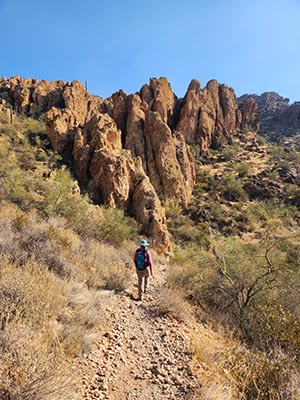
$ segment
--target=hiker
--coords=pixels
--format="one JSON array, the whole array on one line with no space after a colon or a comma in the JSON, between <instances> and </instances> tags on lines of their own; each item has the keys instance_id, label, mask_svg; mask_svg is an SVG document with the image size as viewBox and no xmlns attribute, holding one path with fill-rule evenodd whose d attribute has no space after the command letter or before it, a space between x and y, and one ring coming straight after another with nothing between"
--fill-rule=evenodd
<instances>
[{"instance_id":1,"label":"hiker","mask_svg":"<svg viewBox=\"0 0 300 400\"><path fill-rule=\"evenodd\" d=\"M152 265L152 259L150 251L145 248L150 245L146 240L142 239L140 243L140 247L135 251L134 257L134 261L138 278L138 300L141 301L142 299L143 285L144 283L144 293L146 293L148 289L149 278L150 274L153 276Z\"/></svg>"}]
</instances>

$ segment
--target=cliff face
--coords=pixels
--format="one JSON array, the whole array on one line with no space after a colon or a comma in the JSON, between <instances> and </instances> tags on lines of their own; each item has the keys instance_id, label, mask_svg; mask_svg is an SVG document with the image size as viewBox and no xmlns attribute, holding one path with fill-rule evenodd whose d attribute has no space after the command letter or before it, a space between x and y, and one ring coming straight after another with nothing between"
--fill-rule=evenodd
<instances>
[{"instance_id":1,"label":"cliff face","mask_svg":"<svg viewBox=\"0 0 300 400\"><path fill-rule=\"evenodd\" d=\"M48 134L53 148L63 154L73 165L79 182L91 191L98 202L114 207L122 207L131 213L143 226L145 232L157 242L157 247L168 251L170 246L164 210L160 202L166 199L174 199L184 207L190 202L195 179L195 169L190 146L197 146L204 156L211 147L218 148L224 143L230 142L235 132L242 129L244 125L257 128L255 107L238 106L233 90L215 81L210 81L205 88L201 90L199 81L192 81L183 100L177 98L166 78L151 79L149 85L144 85L138 93L128 95L121 90L105 101L99 97L90 95L79 82L66 83L61 81L50 82L14 77L0 80L0 111L8 117L12 111L34 117L43 116L46 122Z\"/></svg>"}]
</instances>

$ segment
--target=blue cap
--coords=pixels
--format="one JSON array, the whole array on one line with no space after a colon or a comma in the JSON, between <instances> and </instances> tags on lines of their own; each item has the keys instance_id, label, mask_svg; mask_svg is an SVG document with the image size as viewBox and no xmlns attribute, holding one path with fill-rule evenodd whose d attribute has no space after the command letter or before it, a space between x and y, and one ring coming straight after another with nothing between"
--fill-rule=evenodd
<instances>
[{"instance_id":1,"label":"blue cap","mask_svg":"<svg viewBox=\"0 0 300 400\"><path fill-rule=\"evenodd\" d=\"M144 240L141 240L140 244L143 246L149 246L149 244L146 240L142 239Z\"/></svg>"}]
</instances>

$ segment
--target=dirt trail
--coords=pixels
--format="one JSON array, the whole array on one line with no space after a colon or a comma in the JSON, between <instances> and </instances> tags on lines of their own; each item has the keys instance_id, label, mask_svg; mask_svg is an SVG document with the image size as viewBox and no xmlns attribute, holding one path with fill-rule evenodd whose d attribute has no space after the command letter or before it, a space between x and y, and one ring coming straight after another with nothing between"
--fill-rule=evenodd
<instances>
[{"instance_id":1,"label":"dirt trail","mask_svg":"<svg viewBox=\"0 0 300 400\"><path fill-rule=\"evenodd\" d=\"M135 301L137 289L134 283L125 294L111 294L105 317L110 323L110 328L97 340L95 350L88 355L81 363L84 373L84 385L82 398L88 400L95 399L124 400L195 399L196 379L193 372L190 348L189 329L184 325L175 320L154 312L164 283L166 267L162 266L155 269L155 278L151 279L149 293L145 294L142 302Z\"/></svg>"}]
</instances>

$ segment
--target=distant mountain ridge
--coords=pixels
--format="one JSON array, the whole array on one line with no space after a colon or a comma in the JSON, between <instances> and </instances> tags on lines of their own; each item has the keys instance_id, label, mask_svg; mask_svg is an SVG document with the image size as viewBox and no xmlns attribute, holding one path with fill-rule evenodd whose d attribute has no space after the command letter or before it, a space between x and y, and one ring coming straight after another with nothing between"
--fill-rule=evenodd
<instances>
[{"instance_id":1,"label":"distant mountain ridge","mask_svg":"<svg viewBox=\"0 0 300 400\"><path fill-rule=\"evenodd\" d=\"M254 94L246 94L238 98L238 102L241 104L247 99L254 99L257 105L257 111L260 123L259 133L264 134L272 138L277 139L282 136L296 134L300 128L300 102L295 102L290 105L289 99L281 96L275 92L266 92L260 95Z\"/></svg>"}]
</instances>

